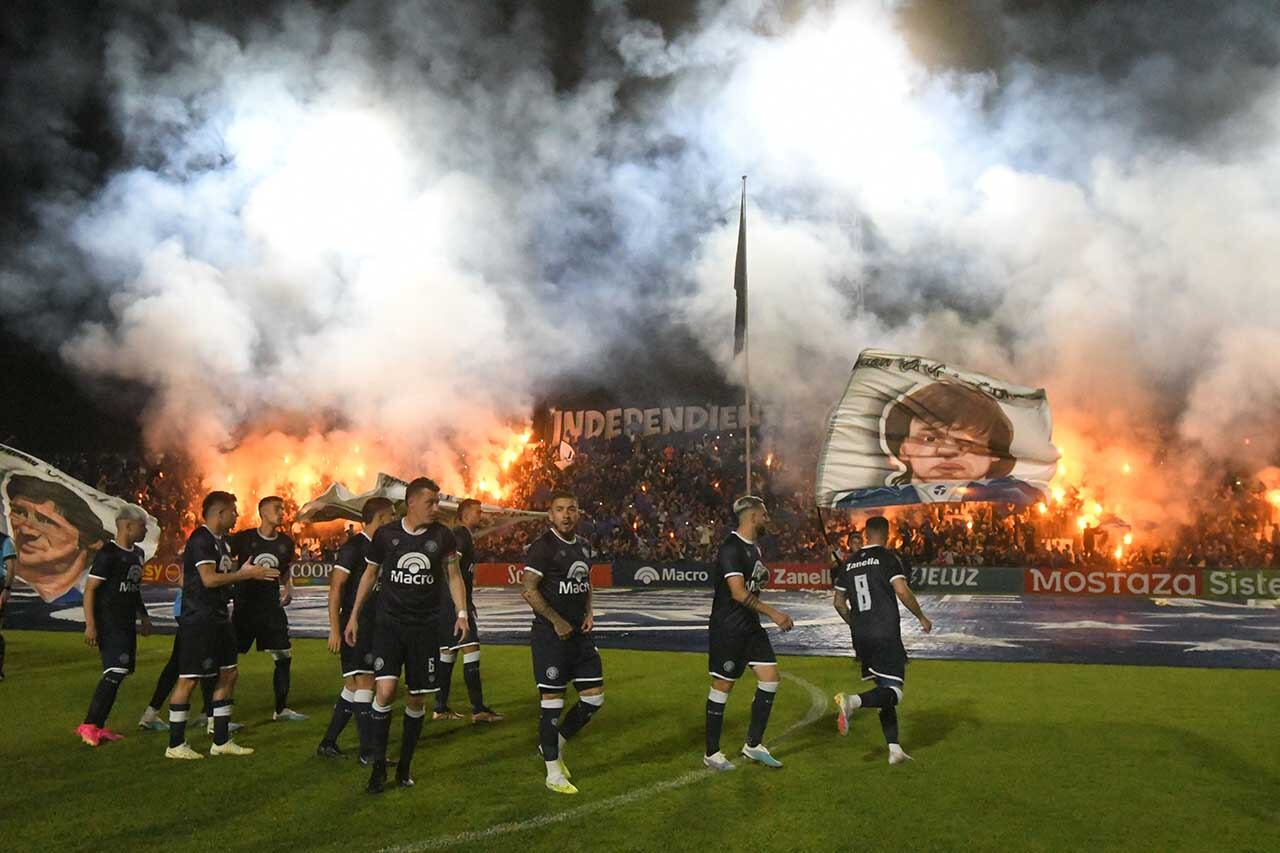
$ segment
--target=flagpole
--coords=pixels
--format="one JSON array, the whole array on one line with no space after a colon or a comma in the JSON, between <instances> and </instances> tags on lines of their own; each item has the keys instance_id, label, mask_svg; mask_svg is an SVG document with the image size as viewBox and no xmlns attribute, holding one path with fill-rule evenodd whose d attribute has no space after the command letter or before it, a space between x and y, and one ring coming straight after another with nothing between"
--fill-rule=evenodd
<instances>
[{"instance_id":1,"label":"flagpole","mask_svg":"<svg viewBox=\"0 0 1280 853\"><path fill-rule=\"evenodd\" d=\"M751 429L752 414L751 399L749 328L749 323L745 314L749 312L749 301L744 299L745 308L743 337L745 362L744 367L746 415L745 433L746 439L745 443L746 493L752 494L752 452ZM745 224L745 201L747 176L745 174L742 178L741 215ZM746 272L744 263L743 277L745 286Z\"/></svg>"}]
</instances>

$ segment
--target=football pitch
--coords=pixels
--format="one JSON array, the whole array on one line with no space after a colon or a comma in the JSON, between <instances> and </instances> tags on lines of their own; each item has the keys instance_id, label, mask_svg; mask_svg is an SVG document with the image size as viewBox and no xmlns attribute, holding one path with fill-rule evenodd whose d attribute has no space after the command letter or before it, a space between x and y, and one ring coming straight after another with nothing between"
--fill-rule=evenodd
<instances>
[{"instance_id":1,"label":"football pitch","mask_svg":"<svg viewBox=\"0 0 1280 853\"><path fill-rule=\"evenodd\" d=\"M337 662L317 639L296 641L290 706L312 717L301 723L271 723L271 662L265 654L242 656L235 719L247 725L236 741L259 750L253 756L177 763L162 758L167 736L134 728L170 648L172 637L139 638L139 672L126 681L108 724L128 737L92 750L74 736L99 673L97 654L70 632L8 631L8 680L0 684L0 850L552 850L1057 850L1061 849L1276 850L1280 844L1280 671L931 661L913 662L900 715L903 745L916 761L890 768L875 712L860 712L847 739L836 734L831 694L858 688L850 659L782 656L783 681L765 741L786 767L769 771L736 756L747 726L752 685L745 679L730 701L723 745L740 769L716 776L700 767L707 682L705 654L603 649L607 703L565 754L581 794L561 797L546 790L536 746L537 706L527 648L488 645L482 663L487 702L509 716L503 724L428 723L414 761L415 788L371 797L362 791L367 774L353 759L325 760L314 756L338 687ZM398 702L393 717L391 755L396 752L404 706ZM454 673L454 707L466 705L461 673ZM191 731L192 746L207 753L209 737ZM354 755L356 730L350 725L341 742Z\"/></svg>"}]
</instances>

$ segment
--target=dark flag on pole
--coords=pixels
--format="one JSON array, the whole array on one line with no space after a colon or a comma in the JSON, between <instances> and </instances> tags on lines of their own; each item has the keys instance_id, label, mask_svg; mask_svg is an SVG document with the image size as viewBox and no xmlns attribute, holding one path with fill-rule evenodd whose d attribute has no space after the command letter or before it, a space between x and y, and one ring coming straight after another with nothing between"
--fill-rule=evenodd
<instances>
[{"instance_id":1,"label":"dark flag on pole","mask_svg":"<svg viewBox=\"0 0 1280 853\"><path fill-rule=\"evenodd\" d=\"M747 277L745 207L745 194L746 176L743 180L737 253L735 265L734 284L736 295L736 305L734 339L734 356L741 354L745 347L747 330Z\"/></svg>"}]
</instances>

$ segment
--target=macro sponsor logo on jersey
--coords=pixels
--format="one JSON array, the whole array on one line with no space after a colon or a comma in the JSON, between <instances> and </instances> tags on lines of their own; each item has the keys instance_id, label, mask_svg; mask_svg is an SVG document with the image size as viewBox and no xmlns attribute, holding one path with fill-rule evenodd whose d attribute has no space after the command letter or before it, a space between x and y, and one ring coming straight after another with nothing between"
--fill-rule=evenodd
<instances>
[{"instance_id":1,"label":"macro sponsor logo on jersey","mask_svg":"<svg viewBox=\"0 0 1280 853\"><path fill-rule=\"evenodd\" d=\"M1268 570L1205 570L1202 574L1202 590L1204 595L1210 597L1245 598L1280 598L1280 571Z\"/></svg>"},{"instance_id":2,"label":"macro sponsor logo on jersey","mask_svg":"<svg viewBox=\"0 0 1280 853\"><path fill-rule=\"evenodd\" d=\"M276 555L268 552L264 552L255 556L252 561L254 565L263 566L271 568L279 568L280 564L279 560Z\"/></svg>"},{"instance_id":3,"label":"macro sponsor logo on jersey","mask_svg":"<svg viewBox=\"0 0 1280 853\"><path fill-rule=\"evenodd\" d=\"M409 552L400 556L396 564L396 568L389 573L391 582L404 585L428 585L434 583L434 578L431 568L431 561L426 555L420 552Z\"/></svg>"},{"instance_id":4,"label":"macro sponsor logo on jersey","mask_svg":"<svg viewBox=\"0 0 1280 853\"><path fill-rule=\"evenodd\" d=\"M566 578L559 581L558 588L559 593L563 595L572 594L583 594L590 590L590 568L584 561L576 561L570 565Z\"/></svg>"},{"instance_id":5,"label":"macro sponsor logo on jersey","mask_svg":"<svg viewBox=\"0 0 1280 853\"><path fill-rule=\"evenodd\" d=\"M1025 573L1025 592L1035 594L1105 595L1128 595L1165 597L1196 596L1200 594L1200 575L1189 572L1161 572L1060 569L1027 569Z\"/></svg>"}]
</instances>

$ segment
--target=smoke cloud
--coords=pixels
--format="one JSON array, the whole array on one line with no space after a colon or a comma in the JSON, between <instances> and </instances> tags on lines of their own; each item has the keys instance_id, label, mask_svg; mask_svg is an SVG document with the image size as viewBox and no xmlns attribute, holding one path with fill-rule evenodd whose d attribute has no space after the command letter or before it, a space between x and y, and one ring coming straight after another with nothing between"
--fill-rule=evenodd
<instances>
[{"instance_id":1,"label":"smoke cloud","mask_svg":"<svg viewBox=\"0 0 1280 853\"><path fill-rule=\"evenodd\" d=\"M5 147L49 177L29 194L0 284L11 321L45 331L67 361L89 374L141 382L155 390L147 435L156 447L226 448L262 429L375 436L405 464L451 469L458 449L502 448L533 402L568 374L618 382L628 368L611 362L619 339L686 327L721 371L738 377L731 351L738 176L748 174L753 388L792 414L792 441L812 441L858 350L868 346L927 354L1049 390L1068 459L1140 467L1132 513L1161 516L1167 492L1192 486L1211 464L1255 471L1278 456L1280 294L1269 273L1280 266L1280 23L1260 4L1133 4L1075 12L1015 12L987 2L966 5L982 44L930 43L932 3L700 3L685 21L662 24L619 2L598 5L585 29L581 79L557 81L547 21L532 6L510 17L482 4L277 5L251 22L126 10L102 22L96 59L77 59L74 37L57 28L10 78L4 100L33 109L40 122ZM108 165L67 141L88 89L101 93L113 154Z\"/></svg>"}]
</instances>

